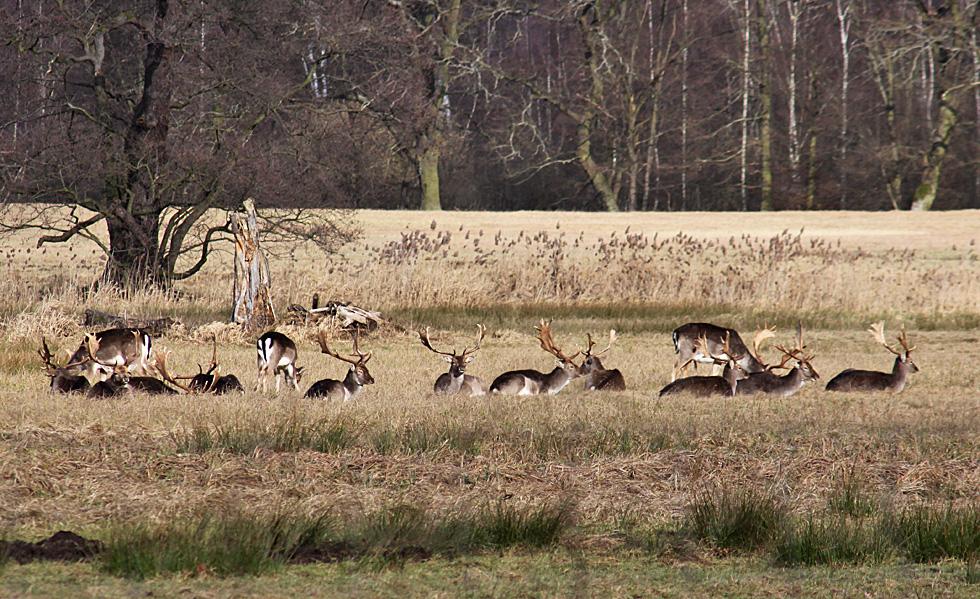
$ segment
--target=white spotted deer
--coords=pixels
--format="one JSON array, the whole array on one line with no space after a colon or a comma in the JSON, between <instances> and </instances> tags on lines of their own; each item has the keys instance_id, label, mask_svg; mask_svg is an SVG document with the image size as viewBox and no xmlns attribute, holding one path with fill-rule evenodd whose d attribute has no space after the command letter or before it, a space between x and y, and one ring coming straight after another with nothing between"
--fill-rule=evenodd
<instances>
[{"instance_id":1,"label":"white spotted deer","mask_svg":"<svg viewBox=\"0 0 980 599\"><path fill-rule=\"evenodd\" d=\"M826 386L826 390L846 392L859 391L881 391L888 390L895 394L902 391L907 381L908 374L920 371L913 361L910 354L914 347L909 347L904 326L897 338L898 343L893 346L888 345L885 339L883 329L884 323L881 321L870 326L869 331L877 342L896 355L892 373L852 369L846 369L831 379Z\"/></svg>"},{"instance_id":2,"label":"white spotted deer","mask_svg":"<svg viewBox=\"0 0 980 599\"><path fill-rule=\"evenodd\" d=\"M356 398L364 386L375 382L366 365L371 358L372 352L364 353L359 350L357 330L355 327L353 335L353 359L344 357L329 348L326 342L326 331L321 329L318 334L318 341L322 352L351 365L346 376L343 381L328 379L321 380L313 384L304 395L309 398L321 398L337 401L342 400L346 402Z\"/></svg>"},{"instance_id":3,"label":"white spotted deer","mask_svg":"<svg viewBox=\"0 0 980 599\"><path fill-rule=\"evenodd\" d=\"M619 369L605 369L599 357L610 350L617 338L615 330L611 329L609 344L606 348L599 352L592 352L595 344L591 337L591 333L587 334L588 342L588 347L583 353L583 361L581 369L585 377L584 390L606 390L619 391L627 389L624 378Z\"/></svg>"},{"instance_id":4,"label":"white spotted deer","mask_svg":"<svg viewBox=\"0 0 980 599\"><path fill-rule=\"evenodd\" d=\"M699 363L713 365L713 375L718 374L723 365L714 356L721 355L723 343L727 338L732 353L740 356L738 361L740 368L747 373L762 372L766 366L750 352L738 333L733 329L722 327L708 323L688 323L674 330L672 336L677 359L673 368L671 381L674 381L685 375L689 366ZM706 340L706 345L698 344L701 339Z\"/></svg>"},{"instance_id":5,"label":"white spotted deer","mask_svg":"<svg viewBox=\"0 0 980 599\"><path fill-rule=\"evenodd\" d=\"M800 322L797 327L794 340L795 344L793 349L789 350L779 345L775 346L783 355L780 364L757 373L751 373L737 382L736 395L749 395L761 393L783 397L789 397L796 393L806 382L820 379L819 375L813 367L811 361L814 356L805 354L802 342L802 326ZM775 374L771 370L787 368L787 364L793 361L797 363L786 375L780 376ZM756 343L756 357L759 358L759 343Z\"/></svg>"},{"instance_id":6,"label":"white spotted deer","mask_svg":"<svg viewBox=\"0 0 980 599\"><path fill-rule=\"evenodd\" d=\"M419 331L420 340L425 347L436 354L442 355L444 360L450 364L449 372L439 376L434 385L434 394L455 394L460 393L470 396L486 395L486 387L482 379L465 373L466 365L475 358L474 353L479 350L486 331L486 327L478 323L478 335L476 345L471 349L465 349L457 355L455 348L450 352L445 352L434 349L430 343L428 327L424 331Z\"/></svg>"},{"instance_id":7,"label":"white spotted deer","mask_svg":"<svg viewBox=\"0 0 980 599\"><path fill-rule=\"evenodd\" d=\"M569 357L563 354L560 348L555 345L551 331L551 321L546 322L542 320L539 326L535 327L539 331L538 339L543 349L557 358L557 365L555 369L547 374L534 370L523 370L509 371L500 375L491 383L490 392L511 395L555 394L562 390L570 381L582 375L581 368L572 361L579 352Z\"/></svg>"},{"instance_id":8,"label":"white spotted deer","mask_svg":"<svg viewBox=\"0 0 980 599\"><path fill-rule=\"evenodd\" d=\"M296 390L300 392L299 383L304 368L296 366L298 354L294 342L282 333L272 331L264 334L256 341L257 353L258 375L256 390L260 387L265 394L269 377L274 375L276 383L276 394L280 392L280 373L282 373L287 385L291 384Z\"/></svg>"},{"instance_id":9,"label":"white spotted deer","mask_svg":"<svg viewBox=\"0 0 980 599\"><path fill-rule=\"evenodd\" d=\"M685 393L700 397L722 396L727 397L733 397L735 393L737 382L745 373L740 364L743 355L732 350L728 334L723 340L720 353L715 354L704 348L711 346L711 342L703 335L696 340L694 349L695 353L701 353L712 356L715 361L724 365L722 376L694 376L676 379L664 387L659 393L660 397Z\"/></svg>"}]
</instances>

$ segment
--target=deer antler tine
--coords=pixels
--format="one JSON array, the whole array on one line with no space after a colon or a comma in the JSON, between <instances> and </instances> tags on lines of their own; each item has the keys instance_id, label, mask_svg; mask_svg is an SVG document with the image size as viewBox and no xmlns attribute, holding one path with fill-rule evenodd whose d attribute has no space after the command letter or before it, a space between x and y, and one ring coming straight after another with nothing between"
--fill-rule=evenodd
<instances>
[{"instance_id":1,"label":"deer antler tine","mask_svg":"<svg viewBox=\"0 0 980 599\"><path fill-rule=\"evenodd\" d=\"M753 340L753 345L755 352L757 360L761 353L761 346L764 341L775 336L773 328L765 328L755 333Z\"/></svg>"},{"instance_id":2,"label":"deer antler tine","mask_svg":"<svg viewBox=\"0 0 980 599\"><path fill-rule=\"evenodd\" d=\"M869 330L872 334L875 340L880 344L891 352L897 355L901 353L897 351L891 346L889 346L884 336L884 328L883 330L884 321L879 321L879 322L872 324Z\"/></svg>"},{"instance_id":3,"label":"deer antler tine","mask_svg":"<svg viewBox=\"0 0 980 599\"><path fill-rule=\"evenodd\" d=\"M473 353L480 349L482 341L485 335L486 327L481 324L477 324L478 331L478 335L476 345L471 349L464 349L460 357L463 357ZM453 355L455 356L455 350Z\"/></svg>"}]
</instances>

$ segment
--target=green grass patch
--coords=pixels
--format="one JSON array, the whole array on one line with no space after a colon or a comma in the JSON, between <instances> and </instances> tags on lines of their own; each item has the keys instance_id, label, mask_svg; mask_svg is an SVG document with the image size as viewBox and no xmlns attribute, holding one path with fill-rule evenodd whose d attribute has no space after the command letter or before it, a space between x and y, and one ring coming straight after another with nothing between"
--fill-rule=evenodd
<instances>
[{"instance_id":1,"label":"green grass patch","mask_svg":"<svg viewBox=\"0 0 980 599\"><path fill-rule=\"evenodd\" d=\"M836 517L823 520L811 515L785 528L785 534L774 544L773 553L777 563L788 566L807 566L853 564L880 564L894 554L894 547L884 535L880 527L870 520Z\"/></svg>"},{"instance_id":2,"label":"green grass patch","mask_svg":"<svg viewBox=\"0 0 980 599\"><path fill-rule=\"evenodd\" d=\"M976 561L980 556L980 506L972 505L957 507L939 507L922 505L907 508L897 514L891 514L884 519L883 525L897 547L913 562L934 562L949 558Z\"/></svg>"},{"instance_id":3,"label":"green grass patch","mask_svg":"<svg viewBox=\"0 0 980 599\"><path fill-rule=\"evenodd\" d=\"M286 452L309 450L325 453L336 453L353 447L360 435L360 428L357 423L342 417L309 422L295 417L269 423L236 421L228 423L219 421L196 423L182 433L173 436L178 452L199 454L217 451L248 455L259 449Z\"/></svg>"},{"instance_id":4,"label":"green grass patch","mask_svg":"<svg viewBox=\"0 0 980 599\"><path fill-rule=\"evenodd\" d=\"M686 528L695 540L707 543L716 548L728 551L745 552L761 549L780 536L788 523L788 509L772 492L756 490L750 487L738 488L722 487L716 490L702 492L696 496L690 507L686 522Z\"/></svg>"}]
</instances>

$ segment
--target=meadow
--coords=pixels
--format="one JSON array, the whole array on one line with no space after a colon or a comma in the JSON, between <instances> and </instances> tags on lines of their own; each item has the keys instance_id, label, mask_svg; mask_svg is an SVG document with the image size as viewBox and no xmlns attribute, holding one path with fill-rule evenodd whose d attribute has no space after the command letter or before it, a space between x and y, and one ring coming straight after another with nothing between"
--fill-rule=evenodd
<instances>
[{"instance_id":1,"label":"meadow","mask_svg":"<svg viewBox=\"0 0 980 599\"><path fill-rule=\"evenodd\" d=\"M205 273L168 292L87 291L101 265L93 243L35 249L32 237L5 240L0 275L8 283L0 315L0 519L3 539L37 541L65 529L105 544L97 558L77 563L4 561L0 595L14 597L66 595L315 596L489 597L782 596L970 597L978 594L980 551L980 271L975 243L980 212L712 214L438 213L364 211L356 214L365 235L336 257L305 247L271 247L276 311L284 318L291 303L309 307L312 295L380 311L389 322L360 340L375 379L353 403L337 404L255 392L254 334L227 324L231 292L230 256L219 254ZM244 396L134 396L108 402L50 393L36 353L42 335L58 350L75 349L84 331L78 316L87 308L145 318L175 317L180 323L155 346L172 350L171 371L192 374L211 357L211 338L217 338L222 372L235 372L249 388ZM789 344L797 321L822 379L789 398L659 399L675 359L669 331L683 323L702 319L750 332L775 325L776 343ZM554 397L436 397L431 386L446 364L420 345L416 330L429 326L436 347L472 346L478 322L489 332L468 372L486 380L513 368L551 369L555 360L537 347L533 325L552 317L555 340L570 353L614 327L620 337L603 362L624 372L627 392L585 392L577 380ZM845 367L890 370L893 359L865 330L881 319L890 338L905 325L919 369L901 394L824 392L822 384ZM317 326L325 326L334 349L348 350L349 335L330 320L318 324L285 321L278 328L298 342L304 389L318 378L342 378L346 365L318 352ZM775 363L778 354L770 344L762 356Z\"/></svg>"}]
</instances>

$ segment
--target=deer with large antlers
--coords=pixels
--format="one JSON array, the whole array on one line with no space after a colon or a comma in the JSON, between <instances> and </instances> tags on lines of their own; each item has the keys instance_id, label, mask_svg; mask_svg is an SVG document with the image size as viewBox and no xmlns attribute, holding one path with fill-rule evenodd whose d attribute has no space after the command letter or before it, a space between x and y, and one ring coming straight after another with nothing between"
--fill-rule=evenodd
<instances>
[{"instance_id":1,"label":"deer with large antlers","mask_svg":"<svg viewBox=\"0 0 980 599\"><path fill-rule=\"evenodd\" d=\"M765 370L765 364L760 361L750 352L740 336L734 329L726 328L708 323L687 323L673 330L672 337L677 357L672 373L672 382L684 376L688 368L699 363L713 365L713 375L718 375L724 364L714 357L723 354L723 343L727 338L731 352L740 356L738 361L740 368L747 373L760 372ZM705 343L699 343L703 339Z\"/></svg>"},{"instance_id":2,"label":"deer with large antlers","mask_svg":"<svg viewBox=\"0 0 980 599\"><path fill-rule=\"evenodd\" d=\"M66 367L72 374L85 376L91 384L107 378L113 373L116 366L126 366L129 373L145 375L150 372L149 360L152 352L152 338L144 331L134 328L115 328L98 332L93 337L97 341L95 353L90 349L90 344L86 339L69 359L70 366Z\"/></svg>"},{"instance_id":3,"label":"deer with large antlers","mask_svg":"<svg viewBox=\"0 0 980 599\"><path fill-rule=\"evenodd\" d=\"M455 394L460 393L470 396L477 396L486 394L486 387L482 379L465 373L466 365L475 358L474 353L479 350L486 331L486 327L478 323L478 335L476 345L471 349L465 349L457 355L455 348L450 352L439 351L433 348L430 341L428 327L424 331L419 331L420 340L425 347L436 354L442 355L444 360L450 364L450 369L448 373L444 373L438 377L434 385L434 394Z\"/></svg>"},{"instance_id":4,"label":"deer with large antlers","mask_svg":"<svg viewBox=\"0 0 980 599\"><path fill-rule=\"evenodd\" d=\"M366 365L371 358L372 352L364 353L359 350L357 329L355 328L353 334L353 352L350 358L342 356L329 348L326 341L326 331L322 328L318 334L318 342L323 353L350 364L350 368L343 381L328 379L321 380L313 384L304 395L310 398L324 398L328 400L342 401L349 401L355 399L364 386L375 382Z\"/></svg>"},{"instance_id":5,"label":"deer with large antlers","mask_svg":"<svg viewBox=\"0 0 980 599\"><path fill-rule=\"evenodd\" d=\"M509 371L499 375L491 384L489 392L511 395L555 394L562 390L570 381L582 375L581 367L575 364L573 360L579 352L568 357L555 344L552 336L550 320L546 322L542 320L539 326L535 327L539 334L538 339L543 349L557 358L557 366L553 371L547 374L534 370L523 370Z\"/></svg>"},{"instance_id":6,"label":"deer with large antlers","mask_svg":"<svg viewBox=\"0 0 980 599\"><path fill-rule=\"evenodd\" d=\"M711 342L703 335L697 339L693 352L711 356L715 361L724 364L721 376L694 376L676 379L664 387L659 393L660 397L686 393L699 397L721 396L733 397L735 393L737 382L745 373L740 364L743 355L733 350L728 335L723 340L720 353L714 354L706 348L711 347Z\"/></svg>"},{"instance_id":7,"label":"deer with large antlers","mask_svg":"<svg viewBox=\"0 0 980 599\"><path fill-rule=\"evenodd\" d=\"M72 368L82 366L88 358L76 363L68 363L63 366L59 366L52 361L54 357L47 345L46 338L42 337L42 348L37 352L45 366L46 373L51 379L50 387L52 392L59 393L67 393L87 391L91 386L90 381L84 376L80 374L73 374Z\"/></svg>"},{"instance_id":8,"label":"deer with large antlers","mask_svg":"<svg viewBox=\"0 0 980 599\"><path fill-rule=\"evenodd\" d=\"M287 385L292 384L296 390L300 392L299 383L304 368L295 366L298 355L295 343L287 336L279 332L271 331L260 336L256 343L257 351L258 376L256 390L261 387L265 394L269 377L274 375L276 383L276 391L278 395L280 388L280 373L285 378Z\"/></svg>"},{"instance_id":9,"label":"deer with large antlers","mask_svg":"<svg viewBox=\"0 0 980 599\"><path fill-rule=\"evenodd\" d=\"M620 391L626 389L624 377L618 369L609 370L604 368L599 356L609 351L617 339L615 330L610 329L609 345L600 352L592 352L595 344L591 337L591 333L587 334L588 347L583 353L583 361L581 369L585 377L584 390L607 390Z\"/></svg>"},{"instance_id":10,"label":"deer with large antlers","mask_svg":"<svg viewBox=\"0 0 980 599\"><path fill-rule=\"evenodd\" d=\"M867 370L847 369L838 374L827 383L826 390L847 392L852 391L876 391L889 390L894 393L900 393L906 384L908 374L920 371L909 355L914 348L909 346L904 327L897 336L898 343L890 346L885 340L883 327L885 323L881 321L870 326L869 331L877 342L896 355L892 373L887 373Z\"/></svg>"},{"instance_id":11,"label":"deer with large antlers","mask_svg":"<svg viewBox=\"0 0 980 599\"><path fill-rule=\"evenodd\" d=\"M806 382L819 379L819 375L813 367L811 361L814 356L805 354L802 342L802 324L798 323L794 340L795 346L791 351L780 345L775 346L783 355L781 363L758 373L751 373L737 382L736 395L748 395L763 393L784 397L788 397L796 393ZM780 376L775 374L771 370L787 368L789 363L794 361L795 365L786 375ZM759 359L759 349L760 343L756 343L756 358Z\"/></svg>"},{"instance_id":12,"label":"deer with large antlers","mask_svg":"<svg viewBox=\"0 0 980 599\"><path fill-rule=\"evenodd\" d=\"M195 375L176 377L177 379L188 380L187 391L193 393L225 394L233 391L241 393L245 392L244 388L236 376L232 374L221 375L221 367L217 360L217 346L216 335L212 336L213 345L212 360L208 363L206 373L202 364L198 364L199 373Z\"/></svg>"}]
</instances>

